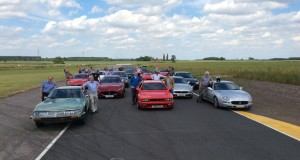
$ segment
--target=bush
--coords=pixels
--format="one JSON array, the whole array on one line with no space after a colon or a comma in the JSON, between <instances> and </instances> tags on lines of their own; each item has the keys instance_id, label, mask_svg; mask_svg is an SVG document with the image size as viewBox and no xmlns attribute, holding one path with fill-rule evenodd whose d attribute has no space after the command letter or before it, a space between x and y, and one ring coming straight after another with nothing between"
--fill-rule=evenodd
<instances>
[{"instance_id":1,"label":"bush","mask_svg":"<svg viewBox=\"0 0 300 160\"><path fill-rule=\"evenodd\" d=\"M56 57L52 60L54 64L65 64L64 61L64 59L59 56L57 57Z\"/></svg>"}]
</instances>

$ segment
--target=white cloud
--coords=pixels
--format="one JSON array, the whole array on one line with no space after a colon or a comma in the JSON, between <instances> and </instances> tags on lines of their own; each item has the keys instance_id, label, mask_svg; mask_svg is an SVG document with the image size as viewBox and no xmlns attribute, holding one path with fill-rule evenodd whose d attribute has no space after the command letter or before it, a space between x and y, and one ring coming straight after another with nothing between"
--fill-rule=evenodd
<instances>
[{"instance_id":1,"label":"white cloud","mask_svg":"<svg viewBox=\"0 0 300 160\"><path fill-rule=\"evenodd\" d=\"M266 38L271 36L272 34L270 32L266 32L260 37Z\"/></svg>"},{"instance_id":2,"label":"white cloud","mask_svg":"<svg viewBox=\"0 0 300 160\"><path fill-rule=\"evenodd\" d=\"M300 42L300 35L296 36L295 35L292 39L295 41Z\"/></svg>"},{"instance_id":3,"label":"white cloud","mask_svg":"<svg viewBox=\"0 0 300 160\"><path fill-rule=\"evenodd\" d=\"M99 6L95 5L94 5L91 10L90 12L93 14L96 14L102 12L102 10Z\"/></svg>"},{"instance_id":4,"label":"white cloud","mask_svg":"<svg viewBox=\"0 0 300 160\"><path fill-rule=\"evenodd\" d=\"M238 40L232 40L225 42L222 44L227 45L236 45L240 44L240 41Z\"/></svg>"},{"instance_id":5,"label":"white cloud","mask_svg":"<svg viewBox=\"0 0 300 160\"><path fill-rule=\"evenodd\" d=\"M272 42L275 44L280 45L284 43L284 40L283 39L279 39Z\"/></svg>"}]
</instances>

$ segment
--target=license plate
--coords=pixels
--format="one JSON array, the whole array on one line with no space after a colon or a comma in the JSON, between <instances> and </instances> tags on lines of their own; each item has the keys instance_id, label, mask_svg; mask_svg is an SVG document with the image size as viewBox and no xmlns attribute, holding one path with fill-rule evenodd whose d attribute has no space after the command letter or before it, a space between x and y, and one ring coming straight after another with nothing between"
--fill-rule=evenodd
<instances>
[{"instance_id":1,"label":"license plate","mask_svg":"<svg viewBox=\"0 0 300 160\"><path fill-rule=\"evenodd\" d=\"M152 108L163 108L163 105L152 105Z\"/></svg>"},{"instance_id":2,"label":"license plate","mask_svg":"<svg viewBox=\"0 0 300 160\"><path fill-rule=\"evenodd\" d=\"M105 95L106 98L113 98L115 96L113 95Z\"/></svg>"},{"instance_id":3,"label":"license plate","mask_svg":"<svg viewBox=\"0 0 300 160\"><path fill-rule=\"evenodd\" d=\"M184 96L186 95L182 93L178 93L177 96Z\"/></svg>"}]
</instances>

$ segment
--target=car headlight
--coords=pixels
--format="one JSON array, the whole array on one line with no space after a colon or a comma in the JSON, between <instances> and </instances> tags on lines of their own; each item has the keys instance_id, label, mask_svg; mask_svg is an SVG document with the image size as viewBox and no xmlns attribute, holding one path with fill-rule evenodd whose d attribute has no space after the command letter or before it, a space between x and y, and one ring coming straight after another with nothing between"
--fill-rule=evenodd
<instances>
[{"instance_id":1,"label":"car headlight","mask_svg":"<svg viewBox=\"0 0 300 160\"><path fill-rule=\"evenodd\" d=\"M174 99L170 98L168 98L164 100L168 101L172 101Z\"/></svg>"},{"instance_id":2,"label":"car headlight","mask_svg":"<svg viewBox=\"0 0 300 160\"><path fill-rule=\"evenodd\" d=\"M196 81L195 84L199 84L199 81Z\"/></svg>"},{"instance_id":3,"label":"car headlight","mask_svg":"<svg viewBox=\"0 0 300 160\"><path fill-rule=\"evenodd\" d=\"M222 97L223 101L228 102L230 102L230 99L228 97L224 96Z\"/></svg>"},{"instance_id":4,"label":"car headlight","mask_svg":"<svg viewBox=\"0 0 300 160\"><path fill-rule=\"evenodd\" d=\"M142 102L148 102L150 100L146 99L142 99Z\"/></svg>"},{"instance_id":5,"label":"car headlight","mask_svg":"<svg viewBox=\"0 0 300 160\"><path fill-rule=\"evenodd\" d=\"M249 102L252 103L253 101L251 96L249 96Z\"/></svg>"}]
</instances>

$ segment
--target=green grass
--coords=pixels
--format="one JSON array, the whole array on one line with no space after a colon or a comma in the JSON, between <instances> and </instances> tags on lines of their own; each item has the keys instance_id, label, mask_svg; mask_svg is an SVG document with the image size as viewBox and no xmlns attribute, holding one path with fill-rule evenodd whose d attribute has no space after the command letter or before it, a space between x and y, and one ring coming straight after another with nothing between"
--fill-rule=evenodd
<instances>
[{"instance_id":1,"label":"green grass","mask_svg":"<svg viewBox=\"0 0 300 160\"><path fill-rule=\"evenodd\" d=\"M297 85L300 85L300 61L178 61L175 63L158 61L160 62L138 62L134 61L126 62L122 61L118 62L114 61L101 62L67 62L63 65L55 65L50 62L40 61L42 62L0 62L0 97L10 94L10 93L35 87L39 86L42 81L46 80L49 75L54 76L54 81L60 81L64 80L63 68L67 68L74 74L79 67L88 67L92 66L95 68L100 68L102 69L106 66L110 66L121 63L122 64L147 65L151 71L155 66L159 66L161 70L173 65L176 71L188 71L193 73L195 77L200 77L207 69L213 77L218 76L229 79L233 78L276 82L281 83Z\"/></svg>"}]
</instances>

